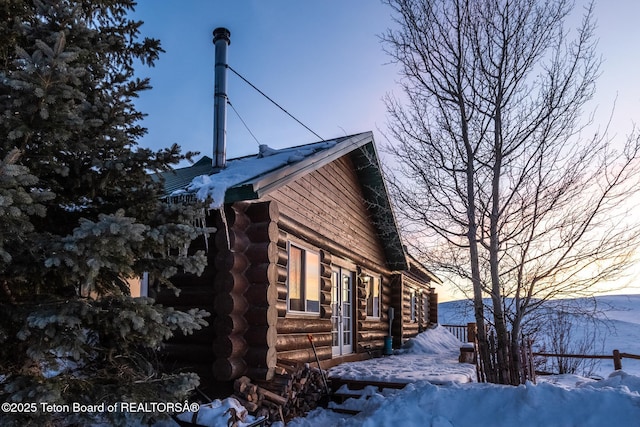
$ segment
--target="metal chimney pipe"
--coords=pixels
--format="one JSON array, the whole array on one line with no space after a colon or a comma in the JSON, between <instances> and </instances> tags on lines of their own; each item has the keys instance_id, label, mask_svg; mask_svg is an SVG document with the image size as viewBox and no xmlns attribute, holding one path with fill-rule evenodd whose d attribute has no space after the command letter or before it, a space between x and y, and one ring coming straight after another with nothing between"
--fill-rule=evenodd
<instances>
[{"instance_id":1,"label":"metal chimney pipe","mask_svg":"<svg viewBox=\"0 0 640 427\"><path fill-rule=\"evenodd\" d=\"M224 168L226 165L226 117L227 95L227 84L226 80L227 68L227 48L230 43L230 30L220 27L213 30L213 41L215 48L215 74L214 97L214 141L213 168Z\"/></svg>"}]
</instances>

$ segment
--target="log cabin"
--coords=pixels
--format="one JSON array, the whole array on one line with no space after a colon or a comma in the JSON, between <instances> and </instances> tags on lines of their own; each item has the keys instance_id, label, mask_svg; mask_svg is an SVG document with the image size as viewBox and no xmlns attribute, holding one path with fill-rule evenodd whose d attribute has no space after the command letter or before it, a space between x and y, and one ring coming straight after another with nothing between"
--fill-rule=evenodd
<instances>
[{"instance_id":1,"label":"log cabin","mask_svg":"<svg viewBox=\"0 0 640 427\"><path fill-rule=\"evenodd\" d=\"M371 131L281 150L261 146L259 154L226 161L226 51L231 33L223 27L214 31L215 59L214 133L213 158L204 157L192 166L162 174L168 201L187 203L193 199L206 200L209 207L201 219L205 233L191 245L190 250L206 249L208 264L202 276L178 274L171 280L180 291L179 297L170 291L155 293L149 287L149 293L159 303L184 309L199 308L210 311L209 326L192 335L175 337L165 346L165 368L186 369L199 374L205 390L216 390L220 384L243 376L262 381L272 380L277 360L304 362L321 361L324 367L389 351L437 321L437 296L433 286L441 281L406 252L393 213Z\"/></svg>"},{"instance_id":2,"label":"log cabin","mask_svg":"<svg viewBox=\"0 0 640 427\"><path fill-rule=\"evenodd\" d=\"M210 326L192 336L174 338L165 349L173 367L194 369L205 384L247 376L253 379L270 380L278 358L312 363L316 359L307 334L312 334L318 358L327 366L380 353L385 349L385 337L392 333L395 348L437 321L437 296L433 286L441 281L407 253L397 227L379 163L372 132L287 149L275 150L262 146L259 154L228 161L224 168L213 169L211 159L205 157L192 166L163 174L169 198L186 200L190 197L207 198L212 205L205 217L208 234L194 242L191 249L207 248L208 266L200 277L180 273L171 280L181 291L178 298L169 291L154 295L158 303L187 309L197 307L211 312ZM390 324L390 308L395 313Z\"/></svg>"}]
</instances>

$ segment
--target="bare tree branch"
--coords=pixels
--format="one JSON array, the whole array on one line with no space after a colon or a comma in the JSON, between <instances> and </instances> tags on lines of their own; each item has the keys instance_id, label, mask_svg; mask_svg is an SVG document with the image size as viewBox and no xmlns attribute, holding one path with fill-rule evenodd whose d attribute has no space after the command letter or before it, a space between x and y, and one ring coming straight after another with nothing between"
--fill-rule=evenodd
<instances>
[{"instance_id":1,"label":"bare tree branch","mask_svg":"<svg viewBox=\"0 0 640 427\"><path fill-rule=\"evenodd\" d=\"M398 206L400 223L413 234L412 242L426 260L446 274L453 274L469 282L473 293L481 357L492 382L518 383L518 338L526 318L545 301L569 295L592 293L596 284L620 277L633 262L640 239L640 227L630 214L628 203L636 193L640 176L640 140L635 129L617 151L605 132L588 135L592 119L583 112L593 95L602 60L595 53L593 5L587 6L580 26L572 32L564 26L574 5L566 0L384 0L393 9L396 28L381 36L390 57L400 65L405 99L386 97L391 142L387 148L399 161L389 184ZM489 297L498 343L498 366L491 366L484 328L484 300Z\"/></svg>"}]
</instances>

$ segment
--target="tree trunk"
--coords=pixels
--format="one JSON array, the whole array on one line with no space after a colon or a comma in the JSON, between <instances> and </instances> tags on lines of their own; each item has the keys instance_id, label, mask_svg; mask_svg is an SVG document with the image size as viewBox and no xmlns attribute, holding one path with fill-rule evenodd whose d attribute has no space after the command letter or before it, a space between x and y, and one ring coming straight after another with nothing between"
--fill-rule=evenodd
<instances>
[{"instance_id":1,"label":"tree trunk","mask_svg":"<svg viewBox=\"0 0 640 427\"><path fill-rule=\"evenodd\" d=\"M517 376L517 384L523 383L526 378L523 378L521 374L523 365L522 354L520 350L521 315L517 306L516 307L516 314L512 323L512 332L510 345L511 351L511 366L513 370Z\"/></svg>"}]
</instances>

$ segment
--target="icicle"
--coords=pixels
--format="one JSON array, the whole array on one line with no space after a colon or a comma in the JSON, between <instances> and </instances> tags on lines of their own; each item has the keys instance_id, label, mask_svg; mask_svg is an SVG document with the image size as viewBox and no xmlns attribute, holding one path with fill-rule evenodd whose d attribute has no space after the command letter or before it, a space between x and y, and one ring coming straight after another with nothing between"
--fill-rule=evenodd
<instances>
[{"instance_id":1,"label":"icicle","mask_svg":"<svg viewBox=\"0 0 640 427\"><path fill-rule=\"evenodd\" d=\"M206 226L206 213L203 207L202 210L202 216L197 218L200 222L199 226L202 230L204 238L205 248L205 253L209 254L209 239L210 235L209 230L210 232L209 227Z\"/></svg>"},{"instance_id":2,"label":"icicle","mask_svg":"<svg viewBox=\"0 0 640 427\"><path fill-rule=\"evenodd\" d=\"M208 227L206 218L210 213L210 209L202 208L199 215L195 217L192 224L197 230L201 232L204 237L205 248L205 252L209 254L209 239L212 233L216 233L217 229L216 227Z\"/></svg>"},{"instance_id":3,"label":"icicle","mask_svg":"<svg viewBox=\"0 0 640 427\"><path fill-rule=\"evenodd\" d=\"M220 211L221 218L223 225L225 235L225 239L227 247L230 251L230 240L228 223L226 219L226 216L224 210L224 205L221 207L217 209Z\"/></svg>"},{"instance_id":4,"label":"icicle","mask_svg":"<svg viewBox=\"0 0 640 427\"><path fill-rule=\"evenodd\" d=\"M195 194L183 192L184 193L179 193L170 195L165 197L164 200L168 205L179 204L187 204L195 202L196 198Z\"/></svg>"}]
</instances>

